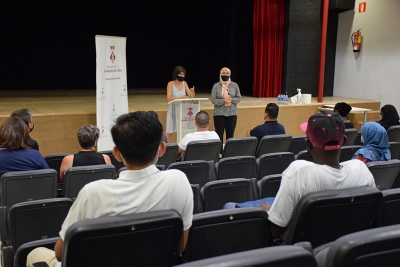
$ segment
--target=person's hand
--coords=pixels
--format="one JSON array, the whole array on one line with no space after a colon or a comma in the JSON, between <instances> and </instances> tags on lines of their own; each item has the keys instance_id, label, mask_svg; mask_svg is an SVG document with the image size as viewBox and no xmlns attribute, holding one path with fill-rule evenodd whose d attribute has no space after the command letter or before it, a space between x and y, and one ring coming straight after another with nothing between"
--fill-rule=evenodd
<instances>
[{"instance_id":1,"label":"person's hand","mask_svg":"<svg viewBox=\"0 0 400 267\"><path fill-rule=\"evenodd\" d=\"M189 96L185 95L179 98L184 99L189 98Z\"/></svg>"},{"instance_id":2,"label":"person's hand","mask_svg":"<svg viewBox=\"0 0 400 267\"><path fill-rule=\"evenodd\" d=\"M195 89L194 85L191 89L190 87L189 90L191 93L194 93Z\"/></svg>"},{"instance_id":3,"label":"person's hand","mask_svg":"<svg viewBox=\"0 0 400 267\"><path fill-rule=\"evenodd\" d=\"M271 204L267 203L264 203L259 206L259 207L264 210L267 211L269 211L271 207Z\"/></svg>"},{"instance_id":4,"label":"person's hand","mask_svg":"<svg viewBox=\"0 0 400 267\"><path fill-rule=\"evenodd\" d=\"M233 99L229 96L230 97L224 98L225 104L231 104L232 100Z\"/></svg>"}]
</instances>

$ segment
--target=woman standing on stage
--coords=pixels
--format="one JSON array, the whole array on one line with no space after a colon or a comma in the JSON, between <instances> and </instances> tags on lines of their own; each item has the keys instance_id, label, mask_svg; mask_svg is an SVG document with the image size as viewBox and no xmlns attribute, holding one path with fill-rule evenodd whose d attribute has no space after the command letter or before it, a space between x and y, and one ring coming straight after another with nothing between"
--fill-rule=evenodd
<instances>
[{"instance_id":1,"label":"woman standing on stage","mask_svg":"<svg viewBox=\"0 0 400 267\"><path fill-rule=\"evenodd\" d=\"M194 86L190 89L187 84L184 80L185 79L186 71L182 66L176 66L172 74L173 80L167 84L167 101L169 102L175 100L175 99L194 98L195 94ZM168 108L166 124L166 135L169 143L171 137L173 133L177 131L176 126L176 113L174 105L169 105Z\"/></svg>"},{"instance_id":2,"label":"woman standing on stage","mask_svg":"<svg viewBox=\"0 0 400 267\"><path fill-rule=\"evenodd\" d=\"M220 72L219 81L213 85L212 92L212 102L214 105L214 124L215 130L219 137L222 143L223 141L224 130L226 133L226 140L233 137L237 121L237 103L240 103L241 97L239 86L234 82L232 82L230 78L231 72L228 68L223 67Z\"/></svg>"}]
</instances>

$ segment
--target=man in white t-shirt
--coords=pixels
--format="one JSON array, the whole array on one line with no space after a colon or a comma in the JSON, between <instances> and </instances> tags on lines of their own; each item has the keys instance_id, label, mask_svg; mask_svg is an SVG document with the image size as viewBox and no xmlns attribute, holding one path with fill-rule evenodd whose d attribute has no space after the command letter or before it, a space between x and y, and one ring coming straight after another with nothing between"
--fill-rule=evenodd
<instances>
[{"instance_id":1,"label":"man in white t-shirt","mask_svg":"<svg viewBox=\"0 0 400 267\"><path fill-rule=\"evenodd\" d=\"M178 155L180 156L186 149L188 143L192 141L197 141L210 140L214 139L219 140L219 138L218 134L214 131L209 131L208 129L210 122L210 117L208 113L204 111L201 111L196 114L195 118L196 132L187 134L180 142L179 145Z\"/></svg>"},{"instance_id":2,"label":"man in white t-shirt","mask_svg":"<svg viewBox=\"0 0 400 267\"><path fill-rule=\"evenodd\" d=\"M187 241L189 229L192 223L193 201L193 195L191 187L185 174L178 170L159 171L155 166L158 157L164 154L166 147L165 143L161 141L163 131L163 127L156 117L147 112L135 112L119 116L111 130L112 137L115 145L113 152L116 159L124 162L127 170L122 172L117 180L101 180L90 183L83 187L71 208L62 226L60 237L55 246L55 252L45 248L37 248L28 255L27 266L31 267L34 262L46 262L50 267L61 266L59 262L62 258L63 242L68 227L77 221L105 216L112 216L142 212L173 209L181 214L183 222L183 234L180 254L182 253Z\"/></svg>"},{"instance_id":3,"label":"man in white t-shirt","mask_svg":"<svg viewBox=\"0 0 400 267\"><path fill-rule=\"evenodd\" d=\"M306 142L306 146L309 153L313 158L313 162L309 162L304 160L297 160L291 163L289 167L283 172L280 188L272 205L265 203L259 206L269 212L270 230L272 236L277 237L283 234L292 216L294 210L300 199L308 193L327 190L349 188L363 186L375 186L374 178L364 163L356 160L351 160L339 163L340 148L346 139L344 132L345 127L342 117L338 114L327 111L320 111L309 118L308 123L303 123L300 127L307 134Z\"/></svg>"}]
</instances>

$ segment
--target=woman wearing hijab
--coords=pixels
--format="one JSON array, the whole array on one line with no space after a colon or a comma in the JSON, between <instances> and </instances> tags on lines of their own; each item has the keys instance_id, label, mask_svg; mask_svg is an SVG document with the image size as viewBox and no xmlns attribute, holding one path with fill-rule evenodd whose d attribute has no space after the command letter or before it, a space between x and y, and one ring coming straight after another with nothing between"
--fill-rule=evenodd
<instances>
[{"instance_id":1,"label":"woman wearing hijab","mask_svg":"<svg viewBox=\"0 0 400 267\"><path fill-rule=\"evenodd\" d=\"M380 112L381 118L381 119L378 123L383 126L386 130L387 131L389 127L396 125L400 125L398 112L394 106L389 104L382 107Z\"/></svg>"},{"instance_id":2,"label":"woman wearing hijab","mask_svg":"<svg viewBox=\"0 0 400 267\"><path fill-rule=\"evenodd\" d=\"M391 154L389 150L389 143L387 133L385 129L378 123L374 122L369 122L361 127L361 141L363 142L363 146L354 154L353 158L360 160L366 163L373 161L383 161L391 159Z\"/></svg>"},{"instance_id":3,"label":"woman wearing hijab","mask_svg":"<svg viewBox=\"0 0 400 267\"><path fill-rule=\"evenodd\" d=\"M219 137L222 143L223 141L224 130L226 133L226 140L233 137L236 125L237 119L237 104L240 102L241 98L239 87L235 82L232 82L230 78L231 72L228 68L223 67L220 72L219 81L213 85L212 92L212 102L214 105L214 110L213 114L215 130Z\"/></svg>"}]
</instances>

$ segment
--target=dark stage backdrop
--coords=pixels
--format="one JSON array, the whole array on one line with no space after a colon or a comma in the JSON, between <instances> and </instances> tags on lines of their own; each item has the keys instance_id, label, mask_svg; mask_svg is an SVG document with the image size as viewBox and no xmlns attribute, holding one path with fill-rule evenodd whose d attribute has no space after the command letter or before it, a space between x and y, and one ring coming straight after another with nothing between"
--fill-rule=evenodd
<instances>
[{"instance_id":1,"label":"dark stage backdrop","mask_svg":"<svg viewBox=\"0 0 400 267\"><path fill-rule=\"evenodd\" d=\"M95 88L95 35L127 36L127 75L129 88L156 88L165 87L175 66L182 65L187 71L187 80L190 86L194 86L198 89L211 90L213 84L218 81L219 71L224 65L232 69L232 80L238 83L243 94L251 95L252 89L253 57L253 35L252 30L253 1L222 0L128 1L93 1L60 0L56 1L5 1L2 5L0 20L2 36L2 65L0 89L80 89Z\"/></svg>"}]
</instances>

